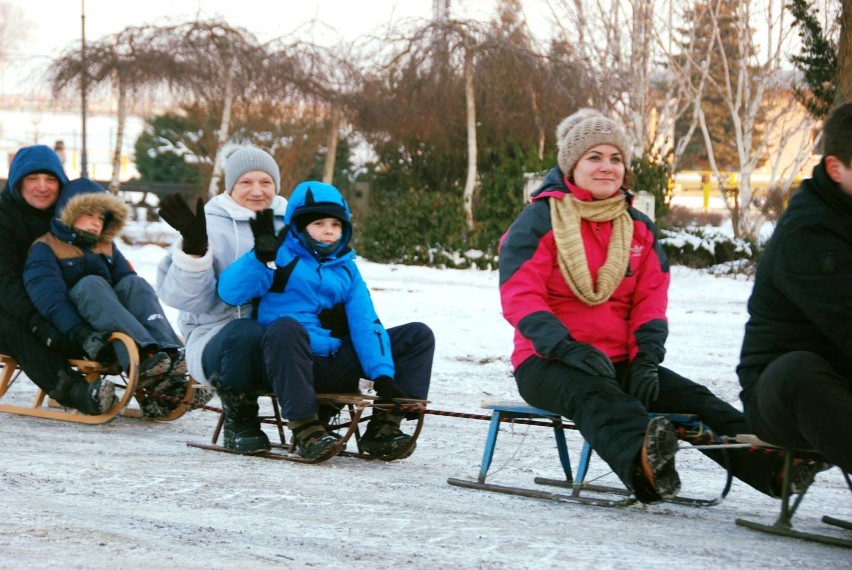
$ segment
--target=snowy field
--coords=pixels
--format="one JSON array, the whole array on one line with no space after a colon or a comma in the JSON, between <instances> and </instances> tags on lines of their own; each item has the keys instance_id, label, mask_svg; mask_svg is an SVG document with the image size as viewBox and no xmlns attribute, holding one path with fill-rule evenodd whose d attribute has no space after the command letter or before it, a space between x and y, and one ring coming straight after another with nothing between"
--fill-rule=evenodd
<instances>
[{"instance_id":1,"label":"snowy field","mask_svg":"<svg viewBox=\"0 0 852 570\"><path fill-rule=\"evenodd\" d=\"M0 461L0 568L397 568L800 568L852 568L851 550L760 534L733 524L738 516L773 522L780 504L735 481L727 500L717 507L699 509L669 504L610 509L488 493L448 486L447 477L476 479L488 422L428 415L416 452L406 460L386 464L339 457L315 466L217 453L186 447L188 441L207 442L218 417L211 411L195 411L170 424L119 418L104 426L87 426L8 415L0 416L0 435L4 447ZM379 265L361 261L362 270L385 326L420 320L432 326L438 342L430 397L432 409L480 414L483 400L519 399L510 371L511 327L501 318L496 273ZM673 269L667 366L703 384L739 407L735 370L751 282L711 276L677 267ZM488 480L498 484L533 487L534 476L558 477L560 470L549 429L519 425L504 427ZM852 519L852 497L837 469L821 473L794 520L800 530L822 530L821 515ZM709 497L720 493L724 471L688 447L677 456L685 495ZM153 281L163 248L150 246L122 248L141 275ZM18 382L7 397L26 404L34 391L29 381ZM600 460L593 461L590 476L600 483L618 484ZM575 463L580 437L569 431L569 442ZM835 529L834 534L849 537L852 533Z\"/></svg>"}]
</instances>

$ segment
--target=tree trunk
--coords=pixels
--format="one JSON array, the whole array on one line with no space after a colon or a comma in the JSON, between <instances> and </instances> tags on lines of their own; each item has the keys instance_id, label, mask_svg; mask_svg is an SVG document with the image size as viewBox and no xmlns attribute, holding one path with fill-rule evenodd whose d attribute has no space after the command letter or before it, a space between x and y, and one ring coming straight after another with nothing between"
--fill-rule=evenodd
<instances>
[{"instance_id":1,"label":"tree trunk","mask_svg":"<svg viewBox=\"0 0 852 570\"><path fill-rule=\"evenodd\" d=\"M464 70L467 131L467 143L468 165L467 175L463 195L463 204L467 229L471 232L474 228L473 207L473 199L476 186L477 170L476 112L475 100L473 60L474 53L472 47L468 46L465 52Z\"/></svg>"},{"instance_id":2,"label":"tree trunk","mask_svg":"<svg viewBox=\"0 0 852 570\"><path fill-rule=\"evenodd\" d=\"M228 67L225 85L225 95L222 115L219 132L217 139L217 144L214 155L214 166L208 190L208 196L212 197L219 193L219 183L222 173L222 162L219 156L219 152L228 139L232 111L233 95L233 81L235 70L235 61L233 58Z\"/></svg>"},{"instance_id":3,"label":"tree trunk","mask_svg":"<svg viewBox=\"0 0 852 570\"><path fill-rule=\"evenodd\" d=\"M125 83L118 77L118 92L117 129L115 146L113 158L113 166L112 177L109 186L109 191L116 195L120 188L120 180L121 160L124 131L126 122L127 108L127 96Z\"/></svg>"},{"instance_id":4,"label":"tree trunk","mask_svg":"<svg viewBox=\"0 0 852 570\"><path fill-rule=\"evenodd\" d=\"M540 161L544 158L545 143L546 139L546 134L538 104L537 95L530 85L528 89L532 111L537 133L537 156Z\"/></svg>"},{"instance_id":5,"label":"tree trunk","mask_svg":"<svg viewBox=\"0 0 852 570\"><path fill-rule=\"evenodd\" d=\"M339 139L339 131L342 113L338 103L332 103L330 123L330 129L328 134L327 153L325 158L322 181L328 184L332 184L337 150Z\"/></svg>"},{"instance_id":6,"label":"tree trunk","mask_svg":"<svg viewBox=\"0 0 852 570\"><path fill-rule=\"evenodd\" d=\"M838 88L835 103L837 105L848 101L852 101L852 3L845 1L842 8L840 37L838 43Z\"/></svg>"}]
</instances>

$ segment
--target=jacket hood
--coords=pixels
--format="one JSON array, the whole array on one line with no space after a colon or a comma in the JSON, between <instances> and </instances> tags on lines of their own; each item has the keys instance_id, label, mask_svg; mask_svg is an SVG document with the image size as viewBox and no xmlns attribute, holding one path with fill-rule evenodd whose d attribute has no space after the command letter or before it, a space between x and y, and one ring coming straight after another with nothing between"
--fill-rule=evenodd
<instances>
[{"instance_id":1,"label":"jacket hood","mask_svg":"<svg viewBox=\"0 0 852 570\"><path fill-rule=\"evenodd\" d=\"M285 216L285 223L288 227L288 234L307 247L305 240L297 227L296 219L304 215L310 215L314 217L319 214L323 214L340 219L343 227L339 246L329 257L334 257L344 252L347 248L352 235L351 212L347 203L338 189L332 185L316 181L306 181L299 184L294 190L289 199Z\"/></svg>"},{"instance_id":2,"label":"jacket hood","mask_svg":"<svg viewBox=\"0 0 852 570\"><path fill-rule=\"evenodd\" d=\"M73 234L75 233L73 226L74 221L82 214L97 212L105 212L104 227L98 241L108 243L117 238L126 224L129 213L128 208L121 199L108 193L105 189L98 184L88 179L80 178L65 185L56 204L56 217L53 221L58 222Z\"/></svg>"},{"instance_id":3,"label":"jacket hood","mask_svg":"<svg viewBox=\"0 0 852 570\"><path fill-rule=\"evenodd\" d=\"M64 172L62 164L56 152L46 145L34 145L19 149L11 162L7 184L10 193L15 200L23 203L24 201L19 191L19 186L23 178L31 173L42 172L51 174L59 180L61 188L68 183L68 179Z\"/></svg>"}]
</instances>

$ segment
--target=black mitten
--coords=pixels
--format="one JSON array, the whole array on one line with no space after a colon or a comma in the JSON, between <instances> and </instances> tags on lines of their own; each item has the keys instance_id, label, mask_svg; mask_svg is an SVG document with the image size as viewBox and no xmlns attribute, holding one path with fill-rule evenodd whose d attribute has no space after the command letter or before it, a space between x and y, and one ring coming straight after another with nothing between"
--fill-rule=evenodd
<instances>
[{"instance_id":1,"label":"black mitten","mask_svg":"<svg viewBox=\"0 0 852 570\"><path fill-rule=\"evenodd\" d=\"M339 339L349 335L349 330L348 319L346 314L344 305L339 303L334 305L331 309L325 309L319 313L318 317L322 328L331 331L331 336Z\"/></svg>"},{"instance_id":2,"label":"black mitten","mask_svg":"<svg viewBox=\"0 0 852 570\"><path fill-rule=\"evenodd\" d=\"M373 380L373 388L378 396L379 398L379 402L386 403L390 403L396 398L410 398L399 386L393 379L387 376L380 376Z\"/></svg>"},{"instance_id":3,"label":"black mitten","mask_svg":"<svg viewBox=\"0 0 852 570\"><path fill-rule=\"evenodd\" d=\"M159 216L168 224L180 232L183 239L182 248L186 254L202 256L207 252L208 240L206 229L206 219L204 211L204 200L199 196L196 203L195 213L193 213L184 199L179 193L173 193L164 197L160 204Z\"/></svg>"},{"instance_id":4,"label":"black mitten","mask_svg":"<svg viewBox=\"0 0 852 570\"><path fill-rule=\"evenodd\" d=\"M255 241L254 251L257 258L263 263L274 262L277 252L279 244L275 235L272 209L266 209L256 213L255 219L250 219L249 222Z\"/></svg>"},{"instance_id":5,"label":"black mitten","mask_svg":"<svg viewBox=\"0 0 852 570\"><path fill-rule=\"evenodd\" d=\"M615 370L610 358L600 350L589 344L575 341L569 336L558 344L553 356L558 360L589 375L615 378Z\"/></svg>"},{"instance_id":6,"label":"black mitten","mask_svg":"<svg viewBox=\"0 0 852 570\"><path fill-rule=\"evenodd\" d=\"M646 409L659 397L659 371L657 361L644 353L639 353L630 365L626 392L642 402Z\"/></svg>"},{"instance_id":7,"label":"black mitten","mask_svg":"<svg viewBox=\"0 0 852 570\"><path fill-rule=\"evenodd\" d=\"M64 356L69 358L78 357L81 355L80 347L75 343L60 333L53 325L38 314L34 314L29 320L29 329L38 339L48 347L59 352Z\"/></svg>"},{"instance_id":8,"label":"black mitten","mask_svg":"<svg viewBox=\"0 0 852 570\"><path fill-rule=\"evenodd\" d=\"M81 346L88 357L94 361L106 361L115 356L107 339L110 334L96 331L87 325L82 325L75 334L75 341Z\"/></svg>"}]
</instances>

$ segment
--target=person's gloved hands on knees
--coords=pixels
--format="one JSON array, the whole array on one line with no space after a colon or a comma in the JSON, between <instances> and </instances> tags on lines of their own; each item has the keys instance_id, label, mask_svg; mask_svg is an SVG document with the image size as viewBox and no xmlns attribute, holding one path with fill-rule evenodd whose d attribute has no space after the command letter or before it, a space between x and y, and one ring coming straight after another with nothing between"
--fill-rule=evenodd
<instances>
[{"instance_id":1,"label":"person's gloved hands on knees","mask_svg":"<svg viewBox=\"0 0 852 570\"><path fill-rule=\"evenodd\" d=\"M108 340L109 334L104 332L97 332L88 325L84 324L77 328L74 334L74 339L83 349L86 355L93 361L107 361L116 358Z\"/></svg>"},{"instance_id":2,"label":"person's gloved hands on knees","mask_svg":"<svg viewBox=\"0 0 852 570\"><path fill-rule=\"evenodd\" d=\"M395 398L407 399L409 397L395 381L388 376L380 376L373 380L373 388L379 398L379 403L392 403Z\"/></svg>"},{"instance_id":3,"label":"person's gloved hands on knees","mask_svg":"<svg viewBox=\"0 0 852 570\"><path fill-rule=\"evenodd\" d=\"M208 247L208 238L206 228L206 219L204 209L204 200L199 196L197 200L194 214L184 199L178 192L165 196L160 203L159 214L162 219L180 233L182 237L182 250L189 255L204 256Z\"/></svg>"},{"instance_id":4,"label":"person's gloved hands on knees","mask_svg":"<svg viewBox=\"0 0 852 570\"><path fill-rule=\"evenodd\" d=\"M334 305L331 309L325 309L319 313L318 317L322 328L330 331L332 337L340 339L349 335L349 329L348 320L343 303L339 303Z\"/></svg>"},{"instance_id":5,"label":"person's gloved hands on knees","mask_svg":"<svg viewBox=\"0 0 852 570\"><path fill-rule=\"evenodd\" d=\"M569 335L558 344L552 355L555 359L590 376L598 376L610 378L615 378L615 368L607 355L590 344L574 341Z\"/></svg>"},{"instance_id":6,"label":"person's gloved hands on knees","mask_svg":"<svg viewBox=\"0 0 852 570\"><path fill-rule=\"evenodd\" d=\"M250 219L249 222L255 241L254 253L258 260L265 264L268 264L275 261L279 244L275 235L273 209L266 209L256 213L255 219Z\"/></svg>"},{"instance_id":7,"label":"person's gloved hands on knees","mask_svg":"<svg viewBox=\"0 0 852 570\"><path fill-rule=\"evenodd\" d=\"M660 389L659 384L659 372L657 359L646 353L640 352L630 364L629 374L627 379L626 392L642 402L646 409L658 398Z\"/></svg>"}]
</instances>

